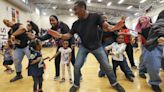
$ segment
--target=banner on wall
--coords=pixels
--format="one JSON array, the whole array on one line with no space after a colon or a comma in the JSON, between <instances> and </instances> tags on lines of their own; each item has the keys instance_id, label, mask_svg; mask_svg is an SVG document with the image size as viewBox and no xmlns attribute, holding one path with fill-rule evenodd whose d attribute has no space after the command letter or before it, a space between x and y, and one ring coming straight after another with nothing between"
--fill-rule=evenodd
<instances>
[{"instance_id":1,"label":"banner on wall","mask_svg":"<svg viewBox=\"0 0 164 92\"><path fill-rule=\"evenodd\" d=\"M14 22L20 23L18 22L20 22L19 17L19 11L13 8L11 8L12 20Z\"/></svg>"}]
</instances>

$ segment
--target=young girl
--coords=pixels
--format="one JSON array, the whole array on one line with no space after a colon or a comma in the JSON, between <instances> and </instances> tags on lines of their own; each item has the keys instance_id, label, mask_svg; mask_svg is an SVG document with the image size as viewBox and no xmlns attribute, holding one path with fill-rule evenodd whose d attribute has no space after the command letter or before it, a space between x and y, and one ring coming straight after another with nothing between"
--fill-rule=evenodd
<instances>
[{"instance_id":1,"label":"young girl","mask_svg":"<svg viewBox=\"0 0 164 92\"><path fill-rule=\"evenodd\" d=\"M31 76L32 76L34 82L33 89L34 92L42 92L42 88L43 76L44 71L43 66L44 68L44 63L42 57L41 50L42 46L40 41L38 40L34 40L32 41L31 41L29 45L31 53L28 67L28 75ZM39 85L39 90L38 88Z\"/></svg>"},{"instance_id":2,"label":"young girl","mask_svg":"<svg viewBox=\"0 0 164 92\"><path fill-rule=\"evenodd\" d=\"M134 76L128 65L126 61L126 59L124 55L125 50L126 48L126 44L124 42L124 36L122 35L118 35L117 39L115 40L118 42L115 42L110 45L106 47L105 46L105 51L112 50L112 52L110 53L112 56L113 69L116 76L116 69L119 65L121 69L125 74L126 78L130 81L133 82L133 78L131 77L135 77Z\"/></svg>"},{"instance_id":3,"label":"young girl","mask_svg":"<svg viewBox=\"0 0 164 92\"><path fill-rule=\"evenodd\" d=\"M60 47L58 53L57 51L56 55L54 55L51 59L50 57L50 61L54 58L56 58L60 53L61 55L61 59L62 73L62 78L60 82L61 83L65 82L65 64L67 67L69 76L69 80L72 85L71 71L70 63L71 59L71 53L72 51L70 47L67 46L69 45L68 41L64 41L62 45L64 46L62 47Z\"/></svg>"},{"instance_id":4,"label":"young girl","mask_svg":"<svg viewBox=\"0 0 164 92\"><path fill-rule=\"evenodd\" d=\"M4 59L3 64L3 66L7 69L3 71L6 71L4 72L12 73L15 71L13 70L12 69L9 65L12 65L13 63L12 49L12 47L10 41L8 41L6 45L3 46L2 50L3 54L0 55L3 55L4 58L2 59Z\"/></svg>"}]
</instances>

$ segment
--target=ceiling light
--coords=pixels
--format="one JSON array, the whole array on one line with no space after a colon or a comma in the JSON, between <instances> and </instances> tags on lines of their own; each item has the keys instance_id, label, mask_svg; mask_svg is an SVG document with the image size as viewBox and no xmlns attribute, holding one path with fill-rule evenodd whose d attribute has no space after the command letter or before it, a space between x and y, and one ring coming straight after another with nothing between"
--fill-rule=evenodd
<instances>
[{"instance_id":1,"label":"ceiling light","mask_svg":"<svg viewBox=\"0 0 164 92\"><path fill-rule=\"evenodd\" d=\"M87 3L91 3L91 0L87 0Z\"/></svg>"},{"instance_id":2,"label":"ceiling light","mask_svg":"<svg viewBox=\"0 0 164 92\"><path fill-rule=\"evenodd\" d=\"M98 0L98 2L102 2L104 0Z\"/></svg>"},{"instance_id":3,"label":"ceiling light","mask_svg":"<svg viewBox=\"0 0 164 92\"><path fill-rule=\"evenodd\" d=\"M45 11L44 13L43 11L43 15L46 15Z\"/></svg>"},{"instance_id":4,"label":"ceiling light","mask_svg":"<svg viewBox=\"0 0 164 92\"><path fill-rule=\"evenodd\" d=\"M125 9L130 9L134 6L129 6Z\"/></svg>"},{"instance_id":5,"label":"ceiling light","mask_svg":"<svg viewBox=\"0 0 164 92\"><path fill-rule=\"evenodd\" d=\"M162 0L158 3L164 3L164 0Z\"/></svg>"},{"instance_id":6,"label":"ceiling light","mask_svg":"<svg viewBox=\"0 0 164 92\"><path fill-rule=\"evenodd\" d=\"M138 13L133 14L136 16L140 14Z\"/></svg>"},{"instance_id":7,"label":"ceiling light","mask_svg":"<svg viewBox=\"0 0 164 92\"><path fill-rule=\"evenodd\" d=\"M55 6L51 7L55 10L57 7L58 6Z\"/></svg>"},{"instance_id":8,"label":"ceiling light","mask_svg":"<svg viewBox=\"0 0 164 92\"><path fill-rule=\"evenodd\" d=\"M143 3L147 1L148 0L141 0L140 3Z\"/></svg>"},{"instance_id":9,"label":"ceiling light","mask_svg":"<svg viewBox=\"0 0 164 92\"><path fill-rule=\"evenodd\" d=\"M69 2L72 0L67 0Z\"/></svg>"},{"instance_id":10,"label":"ceiling light","mask_svg":"<svg viewBox=\"0 0 164 92\"><path fill-rule=\"evenodd\" d=\"M124 1L125 0L120 0L118 3L118 4L122 4Z\"/></svg>"},{"instance_id":11,"label":"ceiling light","mask_svg":"<svg viewBox=\"0 0 164 92\"><path fill-rule=\"evenodd\" d=\"M70 7L69 11L72 12L73 11Z\"/></svg>"},{"instance_id":12,"label":"ceiling light","mask_svg":"<svg viewBox=\"0 0 164 92\"><path fill-rule=\"evenodd\" d=\"M108 1L107 6L111 6L112 2L109 2Z\"/></svg>"}]
</instances>

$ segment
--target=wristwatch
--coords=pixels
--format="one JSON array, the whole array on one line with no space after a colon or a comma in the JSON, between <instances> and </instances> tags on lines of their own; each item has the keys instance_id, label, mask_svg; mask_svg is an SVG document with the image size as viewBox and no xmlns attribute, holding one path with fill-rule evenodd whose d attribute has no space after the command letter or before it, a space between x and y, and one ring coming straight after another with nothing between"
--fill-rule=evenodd
<instances>
[{"instance_id":1,"label":"wristwatch","mask_svg":"<svg viewBox=\"0 0 164 92\"><path fill-rule=\"evenodd\" d=\"M59 38L62 38L63 34L59 34Z\"/></svg>"}]
</instances>

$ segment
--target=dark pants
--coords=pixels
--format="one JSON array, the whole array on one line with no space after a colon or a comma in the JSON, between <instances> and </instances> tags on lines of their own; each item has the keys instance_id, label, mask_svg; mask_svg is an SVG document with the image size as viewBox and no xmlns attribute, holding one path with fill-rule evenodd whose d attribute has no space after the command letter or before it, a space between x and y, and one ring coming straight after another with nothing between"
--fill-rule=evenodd
<instances>
[{"instance_id":1,"label":"dark pants","mask_svg":"<svg viewBox=\"0 0 164 92\"><path fill-rule=\"evenodd\" d=\"M37 90L38 85L40 90L41 89L42 89L43 76L42 75L40 76L32 76L34 83L33 87L33 91L36 92Z\"/></svg>"},{"instance_id":2,"label":"dark pants","mask_svg":"<svg viewBox=\"0 0 164 92\"><path fill-rule=\"evenodd\" d=\"M161 66L161 67L164 71L164 57L162 57Z\"/></svg>"},{"instance_id":3,"label":"dark pants","mask_svg":"<svg viewBox=\"0 0 164 92\"><path fill-rule=\"evenodd\" d=\"M124 73L126 77L129 77L133 74L128 65L126 61L126 60L121 61L117 61L112 59L113 69L114 72L116 77L117 77L116 72L117 67L120 66L121 69Z\"/></svg>"},{"instance_id":4,"label":"dark pants","mask_svg":"<svg viewBox=\"0 0 164 92\"><path fill-rule=\"evenodd\" d=\"M133 45L132 47L131 43L127 43L126 50L127 55L129 60L132 67L135 66L133 54Z\"/></svg>"},{"instance_id":5,"label":"dark pants","mask_svg":"<svg viewBox=\"0 0 164 92\"><path fill-rule=\"evenodd\" d=\"M56 75L54 76L59 77L60 75L60 61L61 55L59 54L55 59L55 65ZM73 47L71 54L72 55L71 62L74 67L75 59L75 49ZM60 47L59 45L57 48L57 52L56 50L57 53Z\"/></svg>"}]
</instances>

